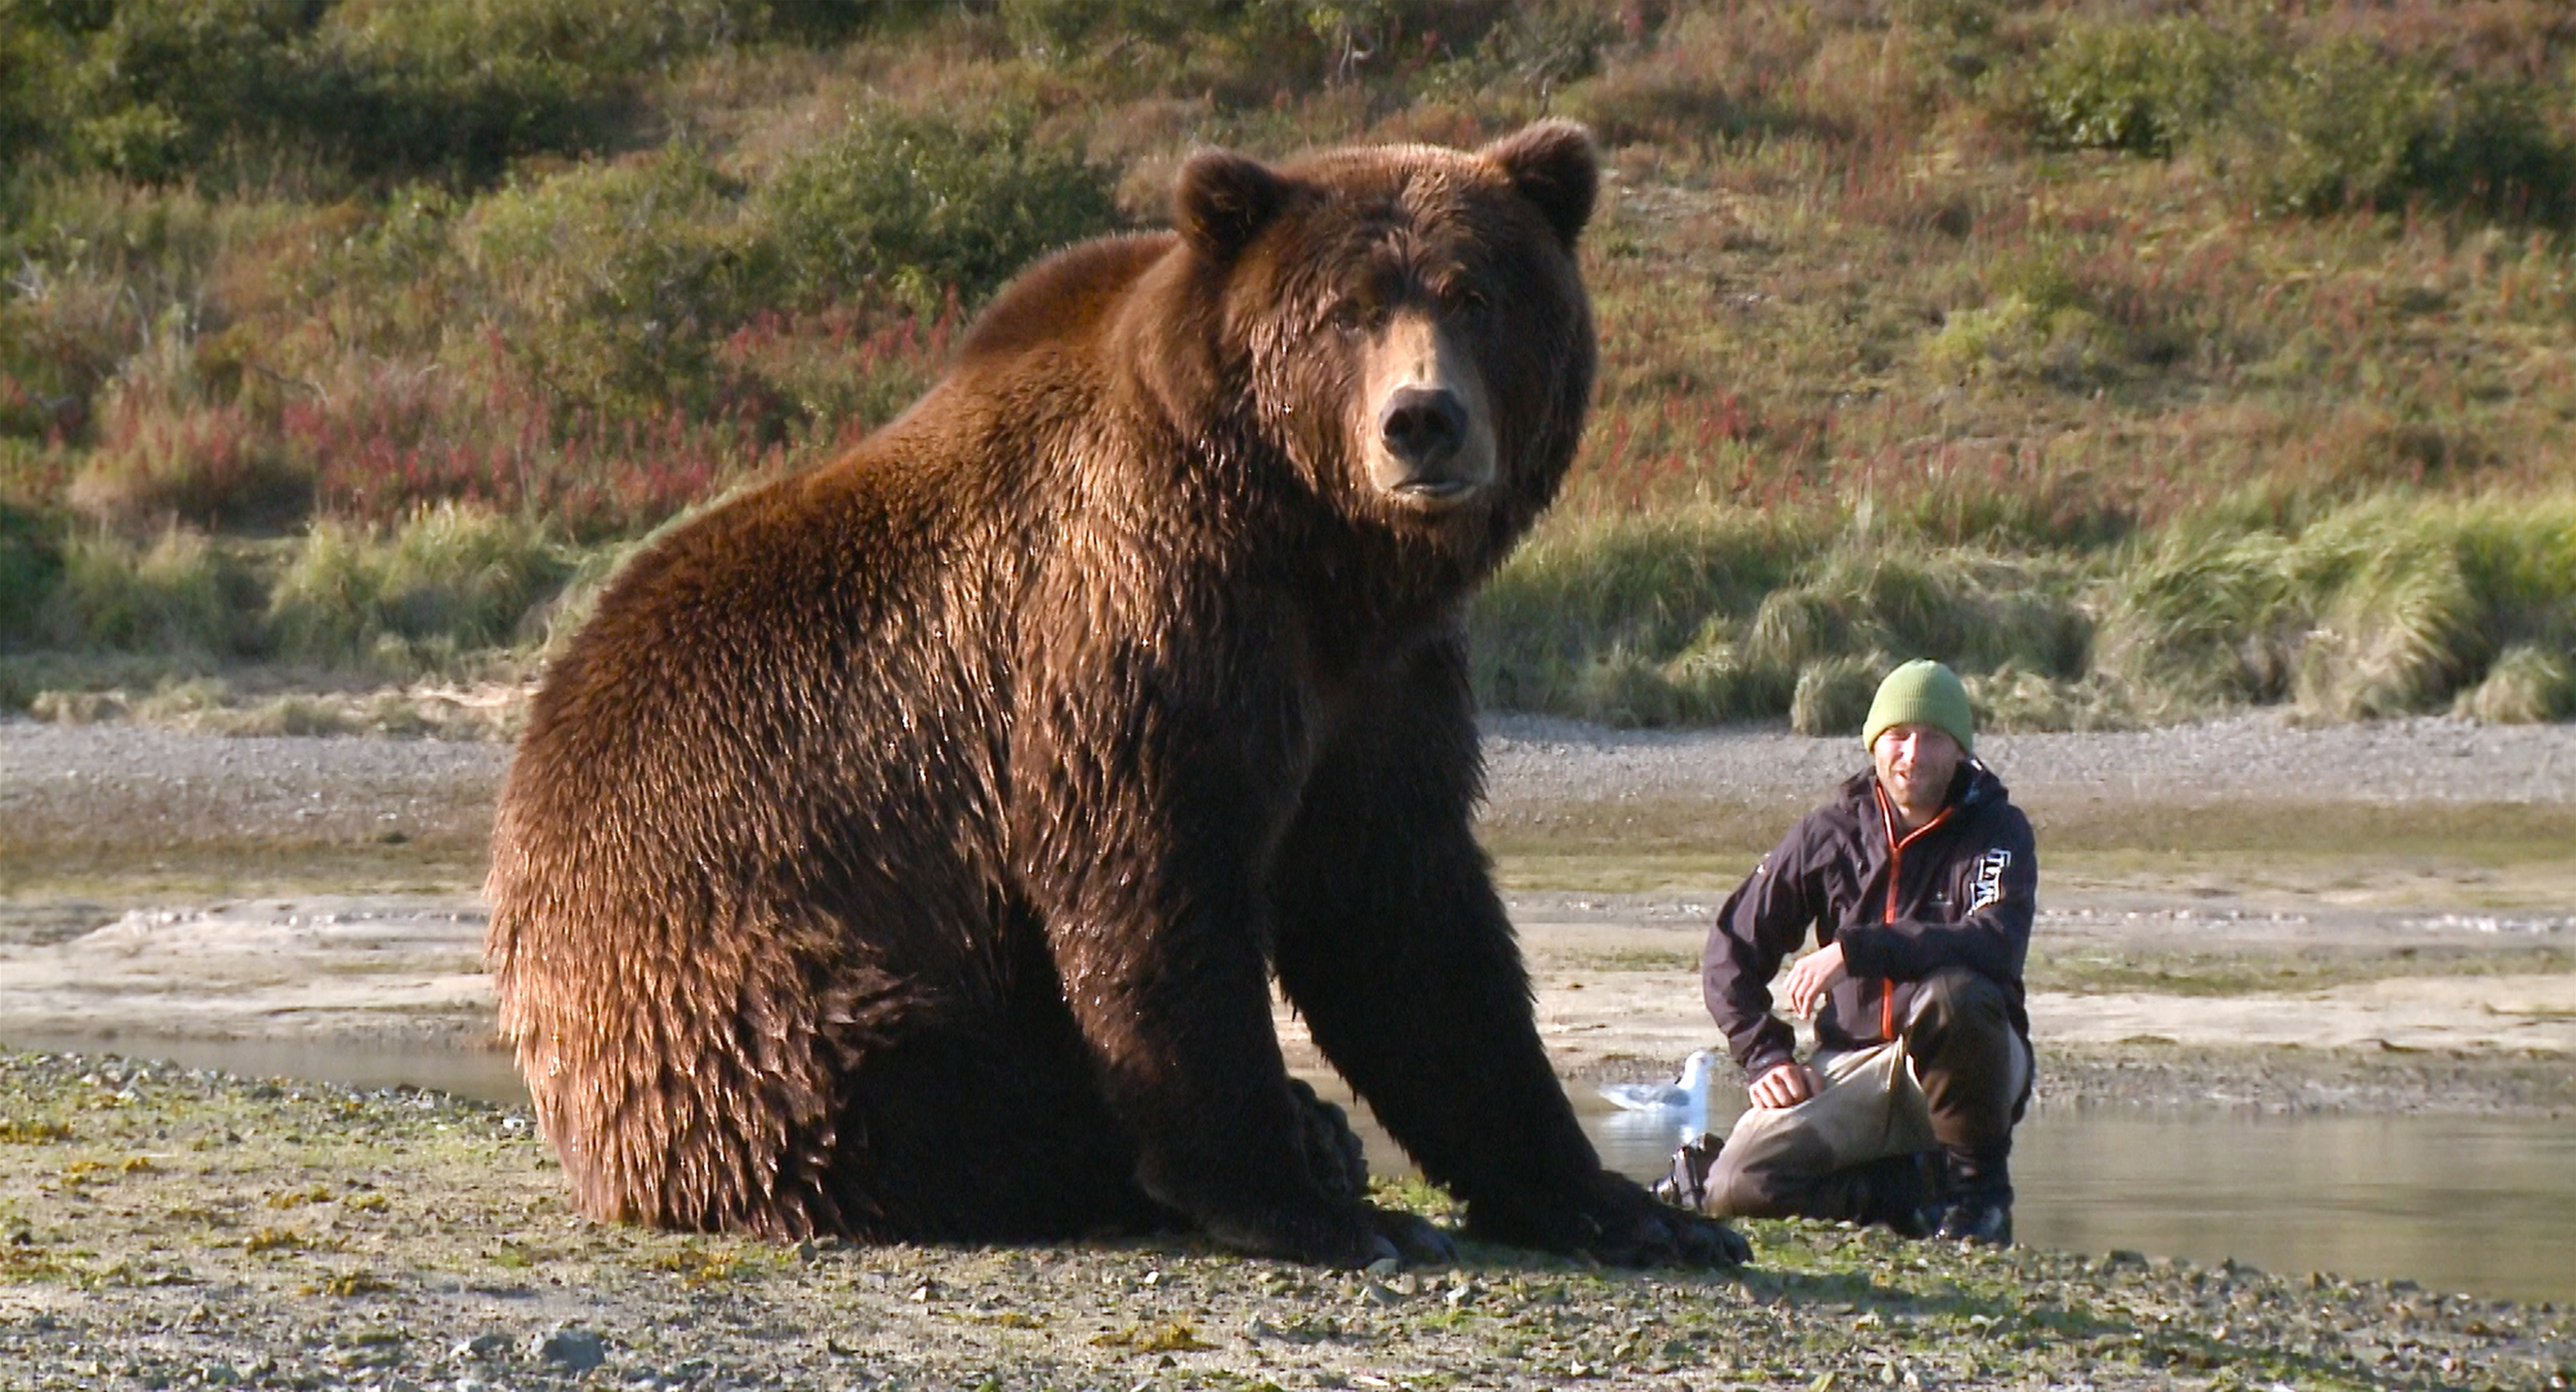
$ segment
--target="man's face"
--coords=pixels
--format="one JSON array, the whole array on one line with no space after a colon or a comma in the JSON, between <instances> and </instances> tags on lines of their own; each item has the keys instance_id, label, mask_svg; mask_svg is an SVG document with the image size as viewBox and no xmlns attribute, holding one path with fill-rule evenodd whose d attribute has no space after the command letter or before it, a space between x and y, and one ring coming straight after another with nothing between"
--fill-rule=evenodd
<instances>
[{"instance_id":1,"label":"man's face","mask_svg":"<svg viewBox=\"0 0 2576 1392\"><path fill-rule=\"evenodd\" d=\"M1895 805L1909 812L1928 814L1940 805L1964 756L1958 742L1945 731L1929 725L1905 723L1882 732L1871 748L1878 779Z\"/></svg>"}]
</instances>

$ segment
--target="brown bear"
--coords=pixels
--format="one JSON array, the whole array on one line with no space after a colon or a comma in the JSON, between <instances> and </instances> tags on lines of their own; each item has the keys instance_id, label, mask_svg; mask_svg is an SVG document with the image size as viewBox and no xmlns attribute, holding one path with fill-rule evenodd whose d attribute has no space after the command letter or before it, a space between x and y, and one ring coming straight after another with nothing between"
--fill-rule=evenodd
<instances>
[{"instance_id":1,"label":"brown bear","mask_svg":"<svg viewBox=\"0 0 2576 1392\"><path fill-rule=\"evenodd\" d=\"M1604 1171L1548 1065L1517 945L1470 827L1482 775L1462 632L1462 606L1552 497L1577 443L1595 370L1594 332L1573 249L1596 198L1597 163L1581 127L1548 122L1471 153L1417 146L1333 151L1276 169L1224 151L1194 155L1177 180L1173 232L1092 241L1044 261L996 298L927 396L841 459L721 504L649 546L608 588L539 691L498 813L488 949L507 1033L583 1212L658 1226L882 1240L1042 1240L1122 1225L1187 1224L1245 1251L1341 1265L1445 1253L1439 1232L1364 1202L1348 1133L1285 1072L1269 1009L1273 976L1326 1055L1426 1173L1463 1200L1470 1235L1621 1260L1741 1260L1741 1239Z\"/></svg>"}]
</instances>

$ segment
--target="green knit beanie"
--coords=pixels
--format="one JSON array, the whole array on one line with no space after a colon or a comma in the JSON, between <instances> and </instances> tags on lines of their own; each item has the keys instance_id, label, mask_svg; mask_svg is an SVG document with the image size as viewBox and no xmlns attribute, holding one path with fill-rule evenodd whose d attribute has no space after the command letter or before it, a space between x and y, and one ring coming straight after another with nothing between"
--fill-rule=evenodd
<instances>
[{"instance_id":1,"label":"green knit beanie","mask_svg":"<svg viewBox=\"0 0 2576 1392\"><path fill-rule=\"evenodd\" d=\"M1879 686L1868 714L1863 733L1864 747L1874 749L1877 738L1888 729L1905 724L1929 725L1950 734L1965 752L1973 752L1974 718L1969 698L1959 677L1943 663L1920 658L1897 667Z\"/></svg>"}]
</instances>

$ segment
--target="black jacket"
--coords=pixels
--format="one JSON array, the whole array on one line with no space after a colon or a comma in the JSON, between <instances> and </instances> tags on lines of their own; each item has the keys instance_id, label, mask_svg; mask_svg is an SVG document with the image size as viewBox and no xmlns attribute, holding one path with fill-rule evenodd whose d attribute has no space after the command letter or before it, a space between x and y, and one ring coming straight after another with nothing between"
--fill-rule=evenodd
<instances>
[{"instance_id":1,"label":"black jacket","mask_svg":"<svg viewBox=\"0 0 2576 1392\"><path fill-rule=\"evenodd\" d=\"M1819 1048L1832 1053L1892 1039L1907 1017L1913 983L1948 965L1969 967L2006 988L2016 1029L2028 1038L2022 973L2034 911L2037 871L2033 831L1993 772L1971 759L1963 764L1941 816L1899 840L1894 851L1873 771L1845 782L1836 800L1803 818L1725 903L1712 926L1701 960L1705 1001L1749 1078L1793 1059L1793 1027L1772 1013L1771 980L1815 925L1818 944L1841 942L1849 977L1832 991L1816 1020Z\"/></svg>"}]
</instances>

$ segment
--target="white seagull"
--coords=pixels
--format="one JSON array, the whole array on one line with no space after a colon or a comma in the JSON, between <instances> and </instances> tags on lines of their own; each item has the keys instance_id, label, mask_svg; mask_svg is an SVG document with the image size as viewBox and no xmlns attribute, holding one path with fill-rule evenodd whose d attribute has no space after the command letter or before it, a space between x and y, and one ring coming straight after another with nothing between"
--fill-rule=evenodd
<instances>
[{"instance_id":1,"label":"white seagull","mask_svg":"<svg viewBox=\"0 0 2576 1392\"><path fill-rule=\"evenodd\" d=\"M1702 1048L1687 1054L1679 1080L1666 1083L1628 1083L1599 1085L1597 1090L1601 1096L1623 1109L1637 1111L1706 1112L1708 1078L1714 1060L1711 1051Z\"/></svg>"}]
</instances>

